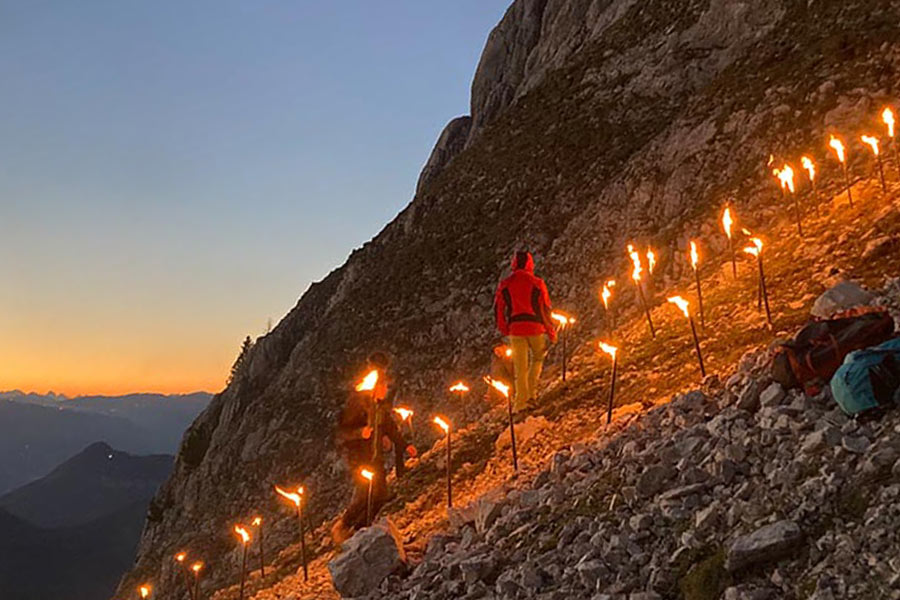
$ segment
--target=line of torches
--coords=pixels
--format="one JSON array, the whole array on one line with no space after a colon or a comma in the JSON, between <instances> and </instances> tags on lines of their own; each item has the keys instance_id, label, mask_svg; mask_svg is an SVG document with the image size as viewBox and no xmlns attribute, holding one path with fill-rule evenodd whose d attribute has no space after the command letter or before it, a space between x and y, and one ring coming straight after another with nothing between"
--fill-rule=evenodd
<instances>
[{"instance_id":1,"label":"line of torches","mask_svg":"<svg viewBox=\"0 0 900 600\"><path fill-rule=\"evenodd\" d=\"M763 261L764 242L746 229L741 228L749 243L742 251L756 259L758 272L757 308L765 308L767 326L773 328ZM639 309L644 312L651 337L656 338L656 330L642 282L644 269L641 253L629 243L626 250L632 263L631 279L635 286ZM294 505L297 515L304 580L308 581L308 572L304 517L305 488L300 484L293 493L275 485L275 493ZM785 163L781 168L773 167L772 172L780 184L783 200L792 202L799 236L803 238L802 213L796 191L793 166ZM188 565L186 552L182 551L174 556L183 573L185 586L191 600L200 600L200 577L205 565L201 560ZM504 398L507 403L513 469L518 473L518 461L510 384L485 375L484 382ZM445 416L435 415L432 421L446 439L446 489L448 511L453 506L451 424ZM676 295L667 298L668 303L675 305L688 321L701 375L707 376L696 324L688 300ZM612 419L620 348L599 340L596 348L611 359L611 375L607 406L607 425ZM689 240L688 256L694 276L700 325L705 328L705 319L700 272L700 254L697 241ZM554 310L550 316L556 323L562 347L562 381L566 380L568 356L567 332L576 322L574 316ZM853 207L852 186L847 163L847 148L840 139L831 134L828 145L841 167L849 206ZM721 225L727 238L733 275L737 279L737 266L734 229L735 219L732 208L726 205L721 216ZM233 530L242 548L239 598L243 600L247 569L247 553L252 537L248 528L236 523ZM607 329L611 332L616 328L615 306L612 301L616 280L610 278L602 286L600 297L606 316ZM872 151L883 193L887 192L879 138L871 135L862 135L859 140ZM900 178L900 153L895 142L895 124L893 111L886 107L881 115L889 137L896 169ZM373 517L373 489L375 474L372 468L363 466L358 471L359 477L368 483L366 524L371 524ZM800 160L807 177L818 211L819 196L816 164L805 154ZM257 532L261 575L265 577L263 521L258 515L251 521ZM374 391L379 377L378 371L374 369L366 374L354 389L360 392ZM406 407L397 407L392 410L413 434L414 411ZM460 380L449 387L449 392L461 400L471 389ZM654 250L649 247L646 253L647 271L652 277L657 262ZM138 587L139 598L149 598L153 590L148 583ZM510 359L513 351L506 347L504 357ZM769 168L774 162L773 155L769 160ZM381 436L376 429L372 436Z\"/></svg>"}]
</instances>

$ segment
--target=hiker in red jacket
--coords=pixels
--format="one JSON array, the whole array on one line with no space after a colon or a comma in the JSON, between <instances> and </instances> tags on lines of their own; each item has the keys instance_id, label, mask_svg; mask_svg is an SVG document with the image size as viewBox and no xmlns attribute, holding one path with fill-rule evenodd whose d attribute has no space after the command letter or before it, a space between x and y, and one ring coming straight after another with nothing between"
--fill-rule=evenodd
<instances>
[{"instance_id":1,"label":"hiker in red jacket","mask_svg":"<svg viewBox=\"0 0 900 600\"><path fill-rule=\"evenodd\" d=\"M536 390L548 344L556 341L556 329L551 318L551 304L547 287L542 279L534 275L534 259L528 251L517 251L512 260L513 274L501 281L495 296L495 310L498 329L503 336L508 336L512 354L513 369L515 376L515 410L521 410L536 399Z\"/></svg>"}]
</instances>

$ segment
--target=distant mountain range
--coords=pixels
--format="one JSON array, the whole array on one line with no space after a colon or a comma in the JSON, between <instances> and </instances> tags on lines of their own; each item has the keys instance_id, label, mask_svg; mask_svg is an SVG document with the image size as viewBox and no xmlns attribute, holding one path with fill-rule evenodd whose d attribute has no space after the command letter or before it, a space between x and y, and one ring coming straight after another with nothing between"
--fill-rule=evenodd
<instances>
[{"instance_id":1,"label":"distant mountain range","mask_svg":"<svg viewBox=\"0 0 900 600\"><path fill-rule=\"evenodd\" d=\"M136 503L146 504L170 472L173 464L173 456L166 455L134 456L114 449L104 442L97 442L63 463L46 476L0 497L0 509L33 525L47 529L78 526L100 519Z\"/></svg>"},{"instance_id":2,"label":"distant mountain range","mask_svg":"<svg viewBox=\"0 0 900 600\"><path fill-rule=\"evenodd\" d=\"M29 394L15 391L0 393L0 494L43 476L63 461L95 442L104 442L123 451L135 454L173 454L177 449L184 431L209 402L211 394L201 392L185 395L135 394L117 397L100 396L69 398L52 394L46 395Z\"/></svg>"},{"instance_id":3,"label":"distant mountain range","mask_svg":"<svg viewBox=\"0 0 900 600\"><path fill-rule=\"evenodd\" d=\"M62 597L68 600L104 600L111 595L122 573L131 566L150 499L171 469L173 457L160 455L140 457L120 452L102 442L90 446L55 469L50 475L0 498L0 596L5 600L42 600Z\"/></svg>"}]
</instances>

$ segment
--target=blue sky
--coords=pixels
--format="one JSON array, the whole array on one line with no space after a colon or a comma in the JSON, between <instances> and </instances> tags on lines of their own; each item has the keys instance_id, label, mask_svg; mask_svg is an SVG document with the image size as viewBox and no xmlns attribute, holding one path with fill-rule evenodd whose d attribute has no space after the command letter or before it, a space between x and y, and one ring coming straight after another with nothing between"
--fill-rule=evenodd
<instances>
[{"instance_id":1,"label":"blue sky","mask_svg":"<svg viewBox=\"0 0 900 600\"><path fill-rule=\"evenodd\" d=\"M273 2L196 1L182 2L0 0L0 282L0 387L73 392L204 389L223 379L243 335L262 333L269 317L277 322L312 281L320 279L378 231L411 199L418 173L446 121L468 111L470 83L487 34L500 19L510 0L356 0Z\"/></svg>"}]
</instances>

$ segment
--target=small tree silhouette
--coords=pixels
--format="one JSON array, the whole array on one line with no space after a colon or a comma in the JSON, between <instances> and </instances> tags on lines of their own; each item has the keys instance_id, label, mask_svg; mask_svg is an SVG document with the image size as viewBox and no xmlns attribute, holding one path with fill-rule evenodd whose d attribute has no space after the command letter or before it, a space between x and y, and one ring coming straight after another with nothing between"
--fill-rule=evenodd
<instances>
[{"instance_id":1,"label":"small tree silhouette","mask_svg":"<svg viewBox=\"0 0 900 600\"><path fill-rule=\"evenodd\" d=\"M237 378L239 377L247 359L247 355L253 347L254 343L249 335L243 340L243 342L238 356L233 364L227 382L228 386Z\"/></svg>"}]
</instances>

